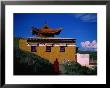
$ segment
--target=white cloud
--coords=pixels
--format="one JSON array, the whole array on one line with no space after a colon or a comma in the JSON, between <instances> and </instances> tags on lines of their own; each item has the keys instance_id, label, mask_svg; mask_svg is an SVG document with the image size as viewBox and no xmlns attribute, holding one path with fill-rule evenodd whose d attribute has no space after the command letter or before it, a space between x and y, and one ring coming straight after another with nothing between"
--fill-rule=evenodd
<instances>
[{"instance_id":1,"label":"white cloud","mask_svg":"<svg viewBox=\"0 0 110 88\"><path fill-rule=\"evenodd\" d=\"M81 43L82 48L86 50L96 50L97 48L97 44L96 40L91 41L93 42L88 41L82 42Z\"/></svg>"},{"instance_id":2,"label":"white cloud","mask_svg":"<svg viewBox=\"0 0 110 88\"><path fill-rule=\"evenodd\" d=\"M87 13L89 14L83 13L77 13L79 14L75 14L75 17L80 19L81 21L86 22L97 22L97 15L92 13Z\"/></svg>"},{"instance_id":3,"label":"white cloud","mask_svg":"<svg viewBox=\"0 0 110 88\"><path fill-rule=\"evenodd\" d=\"M75 17L78 18L82 16L86 14L84 13L77 13L76 12Z\"/></svg>"},{"instance_id":4,"label":"white cloud","mask_svg":"<svg viewBox=\"0 0 110 88\"><path fill-rule=\"evenodd\" d=\"M84 47L85 47L85 43L83 42L81 42L81 46Z\"/></svg>"},{"instance_id":5,"label":"white cloud","mask_svg":"<svg viewBox=\"0 0 110 88\"><path fill-rule=\"evenodd\" d=\"M85 41L84 45L85 43L85 47L90 47L90 41Z\"/></svg>"}]
</instances>

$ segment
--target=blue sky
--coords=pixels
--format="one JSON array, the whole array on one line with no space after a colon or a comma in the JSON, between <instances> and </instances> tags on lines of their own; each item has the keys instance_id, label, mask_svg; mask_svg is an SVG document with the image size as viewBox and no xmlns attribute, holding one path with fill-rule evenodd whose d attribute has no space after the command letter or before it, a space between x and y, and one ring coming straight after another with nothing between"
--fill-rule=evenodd
<instances>
[{"instance_id":1,"label":"blue sky","mask_svg":"<svg viewBox=\"0 0 110 88\"><path fill-rule=\"evenodd\" d=\"M98 41L97 40L97 14L95 13L15 13L14 16L14 36L17 37L31 37L33 36L31 30L32 32L32 26L39 28L43 27L46 22L49 26L49 27L54 29L59 28L63 28L60 34L55 37L70 38L75 38L77 39L76 42L79 48L83 47L81 46L81 42L85 42L88 41L92 42L94 40Z\"/></svg>"}]
</instances>

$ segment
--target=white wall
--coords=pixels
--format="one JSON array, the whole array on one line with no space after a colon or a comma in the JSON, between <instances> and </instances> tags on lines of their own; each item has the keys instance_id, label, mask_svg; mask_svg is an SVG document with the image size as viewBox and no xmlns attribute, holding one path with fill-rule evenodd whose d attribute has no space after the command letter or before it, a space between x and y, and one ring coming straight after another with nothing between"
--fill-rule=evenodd
<instances>
[{"instance_id":1,"label":"white wall","mask_svg":"<svg viewBox=\"0 0 110 88\"><path fill-rule=\"evenodd\" d=\"M89 66L89 56L91 55L87 54L79 54L78 52L77 57L77 62L83 66Z\"/></svg>"}]
</instances>

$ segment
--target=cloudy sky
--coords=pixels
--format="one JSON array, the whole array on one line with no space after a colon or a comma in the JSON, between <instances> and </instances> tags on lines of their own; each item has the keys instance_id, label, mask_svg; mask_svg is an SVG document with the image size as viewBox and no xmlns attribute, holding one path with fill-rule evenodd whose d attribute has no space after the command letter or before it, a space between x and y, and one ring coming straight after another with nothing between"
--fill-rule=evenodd
<instances>
[{"instance_id":1,"label":"cloudy sky","mask_svg":"<svg viewBox=\"0 0 110 88\"><path fill-rule=\"evenodd\" d=\"M17 37L31 37L33 36L31 32L32 30L32 26L39 28L43 27L46 22L49 26L49 27L54 29L59 28L63 28L60 34L57 36L56 37L70 38L74 38L77 39L77 45L79 48L80 49L86 50L87 49L92 50L96 50L97 46L97 14L95 13L15 13L14 16L14 36Z\"/></svg>"}]
</instances>

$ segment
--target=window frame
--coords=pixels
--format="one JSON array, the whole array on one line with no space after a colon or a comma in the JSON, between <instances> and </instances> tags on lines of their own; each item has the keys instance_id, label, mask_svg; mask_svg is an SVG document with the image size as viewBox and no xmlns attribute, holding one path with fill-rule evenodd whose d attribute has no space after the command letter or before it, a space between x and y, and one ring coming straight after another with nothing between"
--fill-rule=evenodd
<instances>
[{"instance_id":1,"label":"window frame","mask_svg":"<svg viewBox=\"0 0 110 88\"><path fill-rule=\"evenodd\" d=\"M60 46L60 52L65 52L65 46Z\"/></svg>"},{"instance_id":2,"label":"window frame","mask_svg":"<svg viewBox=\"0 0 110 88\"><path fill-rule=\"evenodd\" d=\"M46 52L51 52L51 46L46 46Z\"/></svg>"},{"instance_id":3,"label":"window frame","mask_svg":"<svg viewBox=\"0 0 110 88\"><path fill-rule=\"evenodd\" d=\"M31 52L37 52L36 46L31 46ZM34 51L33 49L34 47Z\"/></svg>"}]
</instances>

